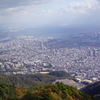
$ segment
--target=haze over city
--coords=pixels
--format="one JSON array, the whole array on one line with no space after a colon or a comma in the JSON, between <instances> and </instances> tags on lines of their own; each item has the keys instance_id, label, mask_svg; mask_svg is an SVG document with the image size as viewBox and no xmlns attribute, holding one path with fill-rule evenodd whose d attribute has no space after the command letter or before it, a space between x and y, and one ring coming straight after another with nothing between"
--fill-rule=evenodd
<instances>
[{"instance_id":1,"label":"haze over city","mask_svg":"<svg viewBox=\"0 0 100 100\"><path fill-rule=\"evenodd\" d=\"M0 0L0 22L1 30L6 27L7 28L10 30L12 29L14 33L15 32L26 28L31 28L31 33L32 35L41 36L49 36L56 37L62 36L68 34L74 33L91 32L96 32L100 31L99 27L100 25L100 19L99 21L100 15L100 1L98 0L8 0ZM30 32L29 33L30 35Z\"/></svg>"}]
</instances>

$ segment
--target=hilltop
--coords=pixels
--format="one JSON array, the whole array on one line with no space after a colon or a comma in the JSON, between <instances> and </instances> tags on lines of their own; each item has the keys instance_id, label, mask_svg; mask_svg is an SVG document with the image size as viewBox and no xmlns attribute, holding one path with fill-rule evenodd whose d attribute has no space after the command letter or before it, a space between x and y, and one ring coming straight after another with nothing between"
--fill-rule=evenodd
<instances>
[{"instance_id":1,"label":"hilltop","mask_svg":"<svg viewBox=\"0 0 100 100\"><path fill-rule=\"evenodd\" d=\"M19 87L14 85L15 84L11 85L3 84L4 83L0 84L0 100L98 100L88 95L83 93L84 92L79 91L75 88L71 86L65 85L63 83L59 83L58 81L58 83L51 85L53 84L47 85L36 85L26 89L22 88Z\"/></svg>"},{"instance_id":2,"label":"hilltop","mask_svg":"<svg viewBox=\"0 0 100 100\"><path fill-rule=\"evenodd\" d=\"M45 74L36 73L38 74L33 74L19 75L21 74L15 75L5 75L1 74L0 77L0 83L4 83L12 85L13 84L17 85L21 87L27 87L32 86L38 84L50 84L56 80L59 79L71 79L71 80L76 79L69 74L63 71L55 71Z\"/></svg>"}]
</instances>

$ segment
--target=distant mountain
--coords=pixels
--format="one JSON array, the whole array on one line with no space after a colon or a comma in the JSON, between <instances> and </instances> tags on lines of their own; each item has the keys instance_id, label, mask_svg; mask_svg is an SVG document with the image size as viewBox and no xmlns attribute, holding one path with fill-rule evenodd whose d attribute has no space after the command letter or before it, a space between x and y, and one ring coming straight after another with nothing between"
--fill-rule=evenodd
<instances>
[{"instance_id":1,"label":"distant mountain","mask_svg":"<svg viewBox=\"0 0 100 100\"><path fill-rule=\"evenodd\" d=\"M93 84L88 85L88 86L82 89L81 90L90 95L92 95L96 97L100 98L100 81L98 82L97 82Z\"/></svg>"},{"instance_id":2,"label":"distant mountain","mask_svg":"<svg viewBox=\"0 0 100 100\"><path fill-rule=\"evenodd\" d=\"M45 46L50 49L54 49L65 48L74 48L87 46L100 47L100 32L96 32L92 33L81 33L73 34L69 35L69 34L64 37L65 38L53 39L48 41L44 43Z\"/></svg>"}]
</instances>

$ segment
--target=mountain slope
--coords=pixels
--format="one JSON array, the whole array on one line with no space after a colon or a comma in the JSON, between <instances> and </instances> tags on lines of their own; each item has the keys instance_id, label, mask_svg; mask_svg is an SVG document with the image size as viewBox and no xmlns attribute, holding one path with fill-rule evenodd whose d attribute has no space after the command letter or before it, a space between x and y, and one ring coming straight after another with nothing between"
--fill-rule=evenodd
<instances>
[{"instance_id":1,"label":"mountain slope","mask_svg":"<svg viewBox=\"0 0 100 100\"><path fill-rule=\"evenodd\" d=\"M32 86L38 84L49 84L53 82L58 79L66 79L64 78L70 79L74 79L74 77L73 77L69 74L65 72L61 71L55 71L51 72L47 74L38 74L40 73L34 74L22 75L18 74L20 75L7 75L9 76L0 74L0 83L13 84L15 84L21 87L27 87Z\"/></svg>"},{"instance_id":2,"label":"mountain slope","mask_svg":"<svg viewBox=\"0 0 100 100\"><path fill-rule=\"evenodd\" d=\"M93 84L91 84L81 90L88 94L91 95L95 96L96 97L100 98L100 81L98 82L97 82Z\"/></svg>"},{"instance_id":3,"label":"mountain slope","mask_svg":"<svg viewBox=\"0 0 100 100\"><path fill-rule=\"evenodd\" d=\"M59 83L59 82L55 84L45 85L39 85L31 87L28 89L19 88L18 86L12 85L0 84L0 100L98 100L88 95L83 93L84 92L79 91L75 88L71 87L73 86L64 85L63 83Z\"/></svg>"}]
</instances>

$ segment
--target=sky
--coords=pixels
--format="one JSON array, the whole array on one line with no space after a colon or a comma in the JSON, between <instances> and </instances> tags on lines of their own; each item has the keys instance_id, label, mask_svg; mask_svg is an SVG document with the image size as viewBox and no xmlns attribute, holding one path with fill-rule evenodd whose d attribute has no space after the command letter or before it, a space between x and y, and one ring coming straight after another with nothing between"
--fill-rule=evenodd
<instances>
[{"instance_id":1,"label":"sky","mask_svg":"<svg viewBox=\"0 0 100 100\"><path fill-rule=\"evenodd\" d=\"M90 27L88 28L95 27L99 27L100 25L100 0L0 0L0 23L4 24L8 23L9 24L14 23L18 23L23 25L28 24L26 25L31 25L34 27L48 26L53 27L57 27L55 26L62 27L77 26Z\"/></svg>"}]
</instances>

